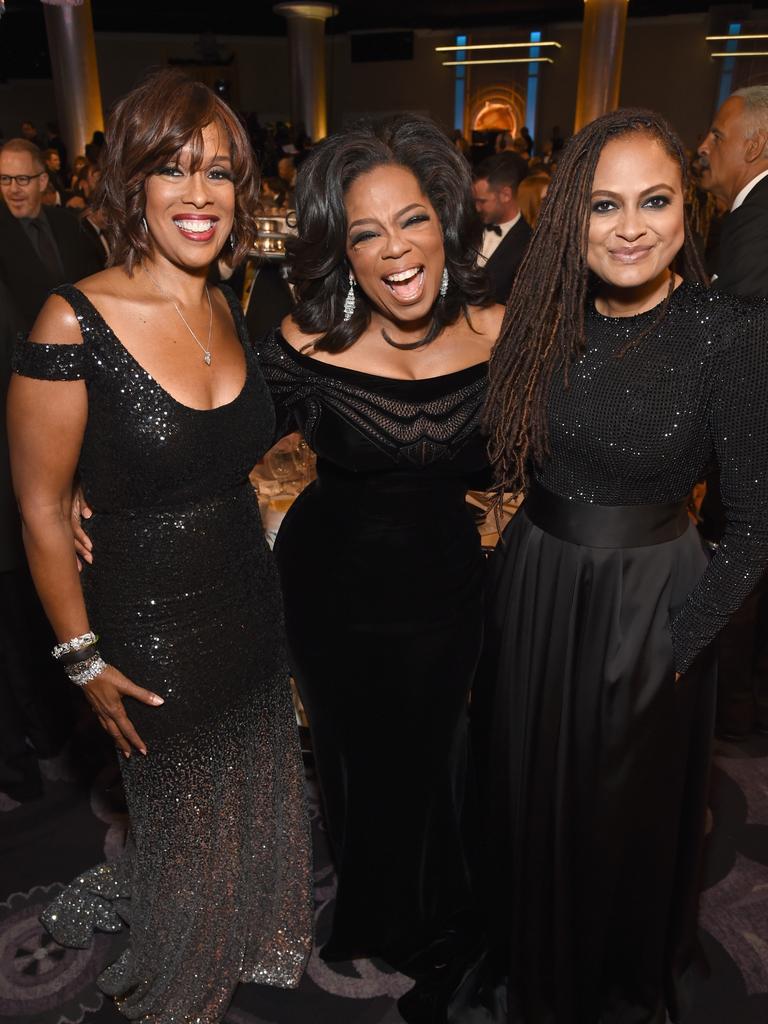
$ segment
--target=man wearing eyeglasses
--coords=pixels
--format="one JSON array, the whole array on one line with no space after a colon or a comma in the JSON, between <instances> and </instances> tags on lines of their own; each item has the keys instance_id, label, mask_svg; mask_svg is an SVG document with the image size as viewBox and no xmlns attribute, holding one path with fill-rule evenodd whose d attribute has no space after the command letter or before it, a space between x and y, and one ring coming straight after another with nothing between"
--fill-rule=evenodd
<instances>
[{"instance_id":1,"label":"man wearing eyeglasses","mask_svg":"<svg viewBox=\"0 0 768 1024\"><path fill-rule=\"evenodd\" d=\"M10 139L0 151L0 193L4 202L0 206L0 277L14 298L25 329L30 328L51 289L64 282L74 282L104 268L104 250L84 231L73 211L43 204L42 197L48 183L48 177L40 150L25 139Z\"/></svg>"}]
</instances>

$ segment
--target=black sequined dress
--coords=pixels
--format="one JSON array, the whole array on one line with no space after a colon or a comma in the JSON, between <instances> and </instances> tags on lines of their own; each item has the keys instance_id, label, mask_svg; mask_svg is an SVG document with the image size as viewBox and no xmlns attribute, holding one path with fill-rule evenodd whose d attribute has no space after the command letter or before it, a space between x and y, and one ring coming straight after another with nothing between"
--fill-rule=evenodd
<instances>
[{"instance_id":1,"label":"black sequined dress","mask_svg":"<svg viewBox=\"0 0 768 1024\"><path fill-rule=\"evenodd\" d=\"M322 954L328 961L379 955L402 969L419 970L409 959L419 950L428 964L430 943L439 942L472 906L461 833L465 794L467 697L481 645L481 594L484 566L477 530L465 501L466 489L487 483L487 460L478 422L487 380L486 363L432 379L395 380L328 364L298 353L276 331L260 346L259 357L283 427L298 425L318 457L318 478L294 503L280 529L275 549L282 578L291 664L307 711L338 881L334 921Z\"/></svg>"},{"instance_id":2,"label":"black sequined dress","mask_svg":"<svg viewBox=\"0 0 768 1024\"><path fill-rule=\"evenodd\" d=\"M449 1019L457 1024L650 1024L678 1018L695 974L695 922L711 742L715 681L709 644L760 578L768 557L768 310L685 283L677 289L660 324L653 326L659 310L619 320L587 312L587 352L571 370L569 387L557 376L549 402L551 456L534 475L540 485L569 502L603 506L663 505L683 499L712 463L720 464L729 523L720 549L707 565L695 528L684 524L678 538L644 546L600 547L568 542L534 524L524 508L512 521L493 560L486 657L473 696L491 860L486 876L493 951L476 978L470 975ZM646 329L650 332L620 358L616 354Z\"/></svg>"},{"instance_id":3,"label":"black sequined dress","mask_svg":"<svg viewBox=\"0 0 768 1024\"><path fill-rule=\"evenodd\" d=\"M86 297L71 285L56 290L74 308L83 334L83 345L19 344L15 354L15 372L49 380L86 380L89 412L79 465L82 487L94 514L88 525L95 563L84 567L82 581L91 626L100 636L101 654L130 678L166 698L159 709L126 698L126 709L150 753L120 760L131 825L128 847L120 860L85 871L46 912L43 922L63 945L87 946L94 928L117 932L123 919L130 922L130 942L124 954L98 980L129 1019L155 1024L221 1021L238 980L291 987L298 983L311 943L310 850L303 795L303 772L290 694L277 570L265 542L248 472L272 440L274 412L233 295L227 296L246 354L247 375L242 391L232 402L212 410L194 410L173 399L131 356Z\"/></svg>"}]
</instances>

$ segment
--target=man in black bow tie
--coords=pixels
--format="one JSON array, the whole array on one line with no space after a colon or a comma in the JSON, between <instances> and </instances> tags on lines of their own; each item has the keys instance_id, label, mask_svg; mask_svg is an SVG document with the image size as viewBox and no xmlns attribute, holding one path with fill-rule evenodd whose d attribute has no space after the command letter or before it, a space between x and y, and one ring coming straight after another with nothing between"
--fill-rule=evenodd
<instances>
[{"instance_id":1,"label":"man in black bow tie","mask_svg":"<svg viewBox=\"0 0 768 1024\"><path fill-rule=\"evenodd\" d=\"M492 294L497 302L506 304L517 269L521 262L532 233L530 228L523 218L517 203L517 190L521 175L518 154L502 152L482 162L476 170L473 188L476 208L485 226L482 250L478 257L478 266L484 266L490 279Z\"/></svg>"}]
</instances>

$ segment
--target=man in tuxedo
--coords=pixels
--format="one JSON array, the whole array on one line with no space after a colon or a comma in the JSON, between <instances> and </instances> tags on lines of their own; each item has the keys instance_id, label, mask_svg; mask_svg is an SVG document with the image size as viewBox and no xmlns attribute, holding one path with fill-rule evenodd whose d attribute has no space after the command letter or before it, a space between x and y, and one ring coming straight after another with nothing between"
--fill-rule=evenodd
<instances>
[{"instance_id":1,"label":"man in tuxedo","mask_svg":"<svg viewBox=\"0 0 768 1024\"><path fill-rule=\"evenodd\" d=\"M103 269L106 256L98 241L84 231L73 211L43 204L43 194L48 183L48 177L40 150L25 139L12 139L5 143L0 153L0 193L4 201L0 206L0 277L13 297L25 330L30 328L51 289L62 283L73 282Z\"/></svg>"},{"instance_id":2,"label":"man in tuxedo","mask_svg":"<svg viewBox=\"0 0 768 1024\"><path fill-rule=\"evenodd\" d=\"M728 211L723 221L713 279L715 289L747 297L756 296L768 297L768 86L756 86L737 90L723 103L698 151L702 186L725 203ZM753 730L768 733L768 581L766 577L723 631L719 641L719 664L718 731L725 739L739 739ZM717 548L726 521L720 494L720 481L716 474L708 479L707 494L702 505L702 532L709 546Z\"/></svg>"},{"instance_id":3,"label":"man in tuxedo","mask_svg":"<svg viewBox=\"0 0 768 1024\"><path fill-rule=\"evenodd\" d=\"M478 257L478 265L484 266L490 280L492 293L497 303L506 304L514 279L532 233L530 228L523 218L517 202L517 190L520 179L520 163L517 154L502 152L483 161L476 170L473 188L476 208L485 227L482 250Z\"/></svg>"},{"instance_id":4,"label":"man in tuxedo","mask_svg":"<svg viewBox=\"0 0 768 1024\"><path fill-rule=\"evenodd\" d=\"M744 296L768 296L768 86L755 86L739 90L730 96L719 109L706 137L698 150L702 186L725 203L729 211L723 222L713 283L717 289Z\"/></svg>"}]
</instances>

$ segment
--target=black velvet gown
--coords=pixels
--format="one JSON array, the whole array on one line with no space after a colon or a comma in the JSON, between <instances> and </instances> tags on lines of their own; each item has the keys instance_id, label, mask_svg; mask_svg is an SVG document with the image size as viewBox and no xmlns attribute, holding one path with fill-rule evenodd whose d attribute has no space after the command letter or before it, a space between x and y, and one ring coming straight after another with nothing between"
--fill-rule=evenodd
<instances>
[{"instance_id":1,"label":"black velvet gown","mask_svg":"<svg viewBox=\"0 0 768 1024\"><path fill-rule=\"evenodd\" d=\"M298 353L276 331L260 346L259 359L285 430L291 418L318 456L318 479L297 499L281 527L275 548L283 585L291 663L308 716L338 881L334 926L322 954L328 960L381 956L402 969L416 970L409 958L442 938L472 907L461 833L465 789L467 698L481 646L481 596L484 562L475 525L464 498L467 488L486 481L487 459L477 423L486 385L486 363L424 381L390 379L330 365Z\"/></svg>"},{"instance_id":2,"label":"black velvet gown","mask_svg":"<svg viewBox=\"0 0 768 1024\"><path fill-rule=\"evenodd\" d=\"M80 480L93 513L87 527L94 544L94 564L83 568L82 584L90 621L104 657L137 683L165 697L158 709L126 697L126 709L149 751L120 761L131 826L128 846L119 860L86 869L46 912L43 921L57 940L72 948L89 945L93 929L117 931L129 920L131 938L123 954L97 980L128 1018L146 1024L215 1023L222 1019L237 982L246 980L287 987L297 985L312 943L310 839L303 794L304 775L290 693L278 575L265 541L248 473L271 441L275 416L234 296L226 293L246 353L247 377L238 397L213 410L197 410L177 402L137 363L83 293L66 285L56 291L73 306L83 333L83 345L19 344L14 357L15 372L45 380L86 381L89 415L79 461Z\"/></svg>"},{"instance_id":3,"label":"black velvet gown","mask_svg":"<svg viewBox=\"0 0 768 1024\"><path fill-rule=\"evenodd\" d=\"M659 310L620 320L587 311L587 352L571 371L569 389L556 377L549 401L551 456L534 474L534 481L574 516L582 506L622 506L625 521L641 506L679 502L715 460L720 466L729 524L719 550L707 565L695 528L683 519L679 537L659 543L623 547L576 543L540 527L524 504L492 560L487 647L473 698L490 857L485 881L492 952L477 973L470 972L448 1018L458 1024L661 1024L682 1014L694 970L697 892L706 803L715 688L710 642L760 578L768 557L768 310L685 283L674 293L662 322L653 326ZM646 329L650 333L624 355L616 353Z\"/></svg>"}]
</instances>

